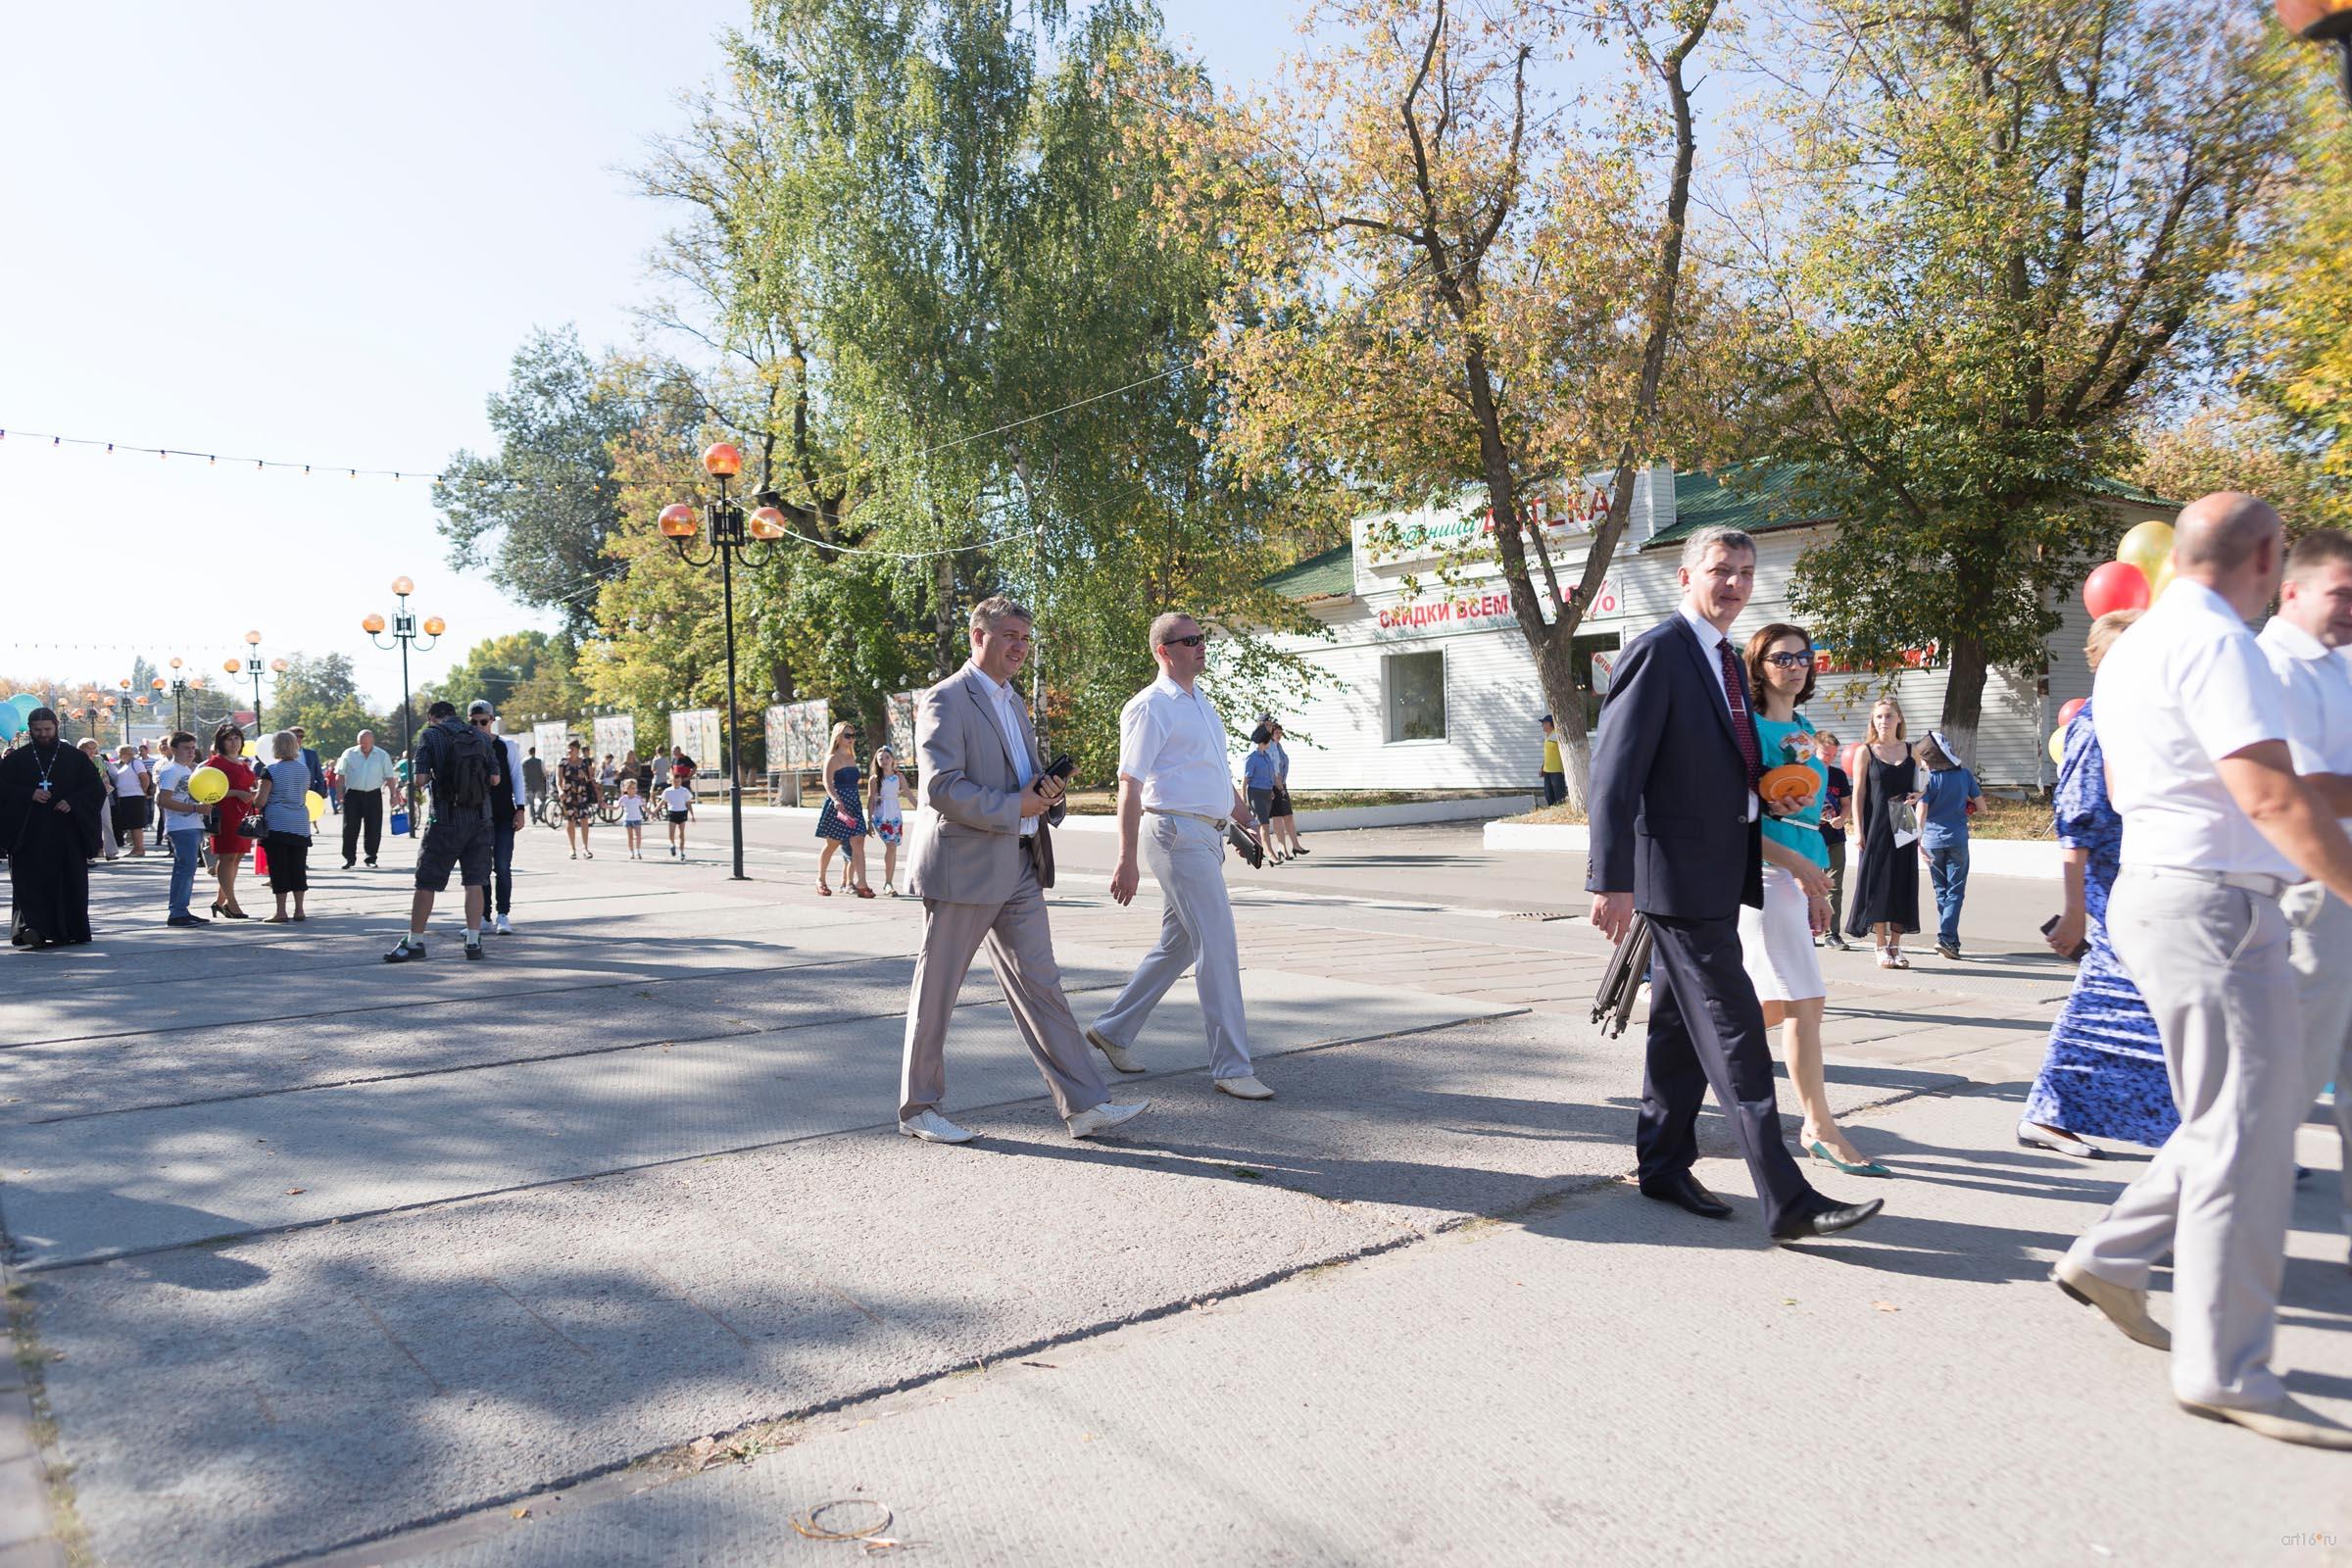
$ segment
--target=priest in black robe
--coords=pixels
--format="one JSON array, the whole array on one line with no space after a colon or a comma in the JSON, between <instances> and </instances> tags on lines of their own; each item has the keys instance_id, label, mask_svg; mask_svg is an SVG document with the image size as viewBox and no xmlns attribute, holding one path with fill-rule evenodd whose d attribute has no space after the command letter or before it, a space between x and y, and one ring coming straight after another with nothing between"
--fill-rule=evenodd
<instances>
[{"instance_id":1,"label":"priest in black robe","mask_svg":"<svg viewBox=\"0 0 2352 1568\"><path fill-rule=\"evenodd\" d=\"M0 849L7 853L13 894L11 939L17 946L43 947L90 942L88 860L101 853L104 781L89 757L62 741L55 712L41 708L27 716L28 742L0 759Z\"/></svg>"}]
</instances>

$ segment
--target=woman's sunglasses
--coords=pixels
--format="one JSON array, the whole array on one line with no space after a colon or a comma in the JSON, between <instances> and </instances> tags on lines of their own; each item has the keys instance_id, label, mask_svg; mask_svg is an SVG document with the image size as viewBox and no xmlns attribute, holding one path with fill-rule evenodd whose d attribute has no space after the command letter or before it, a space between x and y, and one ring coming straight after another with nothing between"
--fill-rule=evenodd
<instances>
[{"instance_id":1,"label":"woman's sunglasses","mask_svg":"<svg viewBox=\"0 0 2352 1568\"><path fill-rule=\"evenodd\" d=\"M1813 662L1813 655L1809 653L1788 653L1784 652L1765 655L1765 662L1780 668L1794 669L1809 666Z\"/></svg>"}]
</instances>

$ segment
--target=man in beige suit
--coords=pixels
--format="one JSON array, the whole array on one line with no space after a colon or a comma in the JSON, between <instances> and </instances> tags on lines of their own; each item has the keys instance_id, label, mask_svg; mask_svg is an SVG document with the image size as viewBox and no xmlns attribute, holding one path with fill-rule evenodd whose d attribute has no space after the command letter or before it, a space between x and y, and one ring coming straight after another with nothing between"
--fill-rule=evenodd
<instances>
[{"instance_id":1,"label":"man in beige suit","mask_svg":"<svg viewBox=\"0 0 2352 1568\"><path fill-rule=\"evenodd\" d=\"M1059 983L1043 892L1054 880L1047 823L1062 817L1061 783L1046 774L1029 716L1010 684L1030 651L1032 618L1027 609L1002 596L978 604L970 613L971 662L918 698L915 724L921 804L913 827L908 888L924 901L924 932L907 1011L899 1130L931 1143L964 1143L973 1137L936 1109L945 1092L944 1044L962 981L984 937L1015 1022L1073 1137L1091 1137L1142 1113L1150 1102L1112 1103Z\"/></svg>"}]
</instances>

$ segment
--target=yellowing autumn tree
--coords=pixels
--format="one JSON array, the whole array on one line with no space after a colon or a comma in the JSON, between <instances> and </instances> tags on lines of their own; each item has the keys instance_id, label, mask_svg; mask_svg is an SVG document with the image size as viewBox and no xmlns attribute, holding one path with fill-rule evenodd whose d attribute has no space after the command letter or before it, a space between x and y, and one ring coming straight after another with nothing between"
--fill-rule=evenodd
<instances>
[{"instance_id":1,"label":"yellowing autumn tree","mask_svg":"<svg viewBox=\"0 0 2352 1568\"><path fill-rule=\"evenodd\" d=\"M1315 475L1372 508L1452 503L1470 514L1518 519L1563 481L1609 474L1611 505L1569 558L1557 560L1540 529L1499 526L1452 553L1446 565L1494 561L1570 757L1571 792L1582 800L1587 727L1570 644L1628 522L1638 470L1658 458L1689 464L1715 450L1735 399L1703 350L1718 318L1691 272L1684 238L1697 146L1688 73L1716 17L1716 0L1609 0L1588 14L1543 5L1458 8L1447 0L1328 0L1305 24L1309 46L1268 90L1244 102L1215 101L1198 72L1170 71L1157 133L1179 148L1165 207L1171 220L1219 240L1229 276L1207 354L1228 394L1218 450L1248 478ZM1578 97L1553 87L1572 43L1621 53L1632 87L1614 97Z\"/></svg>"}]
</instances>

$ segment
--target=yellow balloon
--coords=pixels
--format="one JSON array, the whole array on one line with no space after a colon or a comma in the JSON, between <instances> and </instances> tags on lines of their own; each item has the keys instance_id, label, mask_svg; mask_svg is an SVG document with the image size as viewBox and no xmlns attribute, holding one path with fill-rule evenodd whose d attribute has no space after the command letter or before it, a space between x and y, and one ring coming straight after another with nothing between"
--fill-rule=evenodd
<instances>
[{"instance_id":1,"label":"yellow balloon","mask_svg":"<svg viewBox=\"0 0 2352 1568\"><path fill-rule=\"evenodd\" d=\"M306 795L306 803L309 818L315 822L320 819L327 811L328 804L325 798L317 791L308 791Z\"/></svg>"},{"instance_id":2,"label":"yellow balloon","mask_svg":"<svg viewBox=\"0 0 2352 1568\"><path fill-rule=\"evenodd\" d=\"M2159 564L2156 571L2150 578L2150 605L2154 604L2174 581L2175 573L2173 560L2169 552Z\"/></svg>"},{"instance_id":3,"label":"yellow balloon","mask_svg":"<svg viewBox=\"0 0 2352 1568\"><path fill-rule=\"evenodd\" d=\"M2138 567L2153 585L2164 563L2169 560L2174 541L2174 530L2170 524L2155 518L2138 522L2124 535L2118 546L2115 559Z\"/></svg>"},{"instance_id":4,"label":"yellow balloon","mask_svg":"<svg viewBox=\"0 0 2352 1568\"><path fill-rule=\"evenodd\" d=\"M2047 749L2053 764L2063 765L2066 732L2064 727L2051 732Z\"/></svg>"},{"instance_id":5,"label":"yellow balloon","mask_svg":"<svg viewBox=\"0 0 2352 1568\"><path fill-rule=\"evenodd\" d=\"M187 780L187 796L198 805L209 805L223 800L228 790L228 782L225 773L210 765L196 768Z\"/></svg>"}]
</instances>

